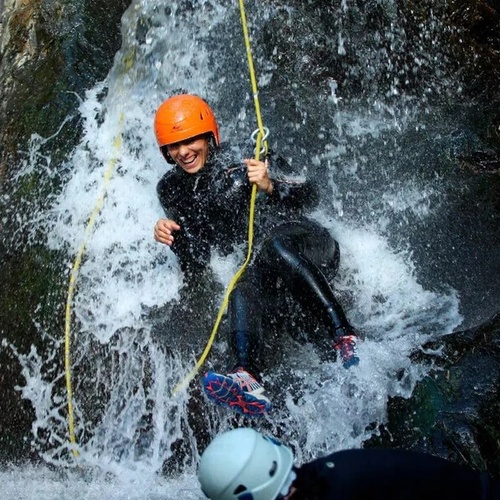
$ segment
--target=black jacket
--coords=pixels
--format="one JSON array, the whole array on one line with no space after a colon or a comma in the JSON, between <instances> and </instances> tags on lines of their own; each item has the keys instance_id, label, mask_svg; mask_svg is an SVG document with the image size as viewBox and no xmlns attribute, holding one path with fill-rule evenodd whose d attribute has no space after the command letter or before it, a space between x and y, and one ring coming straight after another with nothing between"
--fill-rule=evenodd
<instances>
[{"instance_id":1,"label":"black jacket","mask_svg":"<svg viewBox=\"0 0 500 500\"><path fill-rule=\"evenodd\" d=\"M294 484L298 489L297 494L292 496L292 500L397 500L456 500L460 499L475 500L500 499L500 484L494 482L488 474L479 472L443 459L431 455L401 450L383 449L361 449L340 451L306 464L296 470L297 478Z\"/></svg>"},{"instance_id":2,"label":"black jacket","mask_svg":"<svg viewBox=\"0 0 500 500\"><path fill-rule=\"evenodd\" d=\"M224 255L229 254L235 246L247 242L249 210L252 186L248 180L246 165L232 162L227 147L222 146L218 151L211 153L205 166L195 174L186 173L182 168L176 165L162 177L157 186L157 191L160 202L168 218L175 221L181 226L181 230L174 233L174 243L171 248L177 256L183 271L196 271L205 267L209 261L212 248L216 248ZM256 246L278 223L299 218L304 209L316 203L318 198L316 187L310 182L296 182L281 180L271 175L273 182L273 193L269 195L259 193L256 209L256 216L254 228ZM271 156L270 165L270 173L282 160Z\"/></svg>"}]
</instances>

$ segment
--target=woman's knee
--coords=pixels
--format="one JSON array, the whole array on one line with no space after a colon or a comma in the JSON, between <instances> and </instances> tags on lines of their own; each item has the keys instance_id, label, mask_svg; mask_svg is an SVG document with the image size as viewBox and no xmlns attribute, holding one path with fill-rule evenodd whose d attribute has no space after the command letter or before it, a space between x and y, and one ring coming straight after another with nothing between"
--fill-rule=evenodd
<instances>
[{"instance_id":1,"label":"woman's knee","mask_svg":"<svg viewBox=\"0 0 500 500\"><path fill-rule=\"evenodd\" d=\"M295 257L298 252L298 250L292 239L287 235L275 235L266 240L262 248L260 255L261 260L268 270L281 270L285 267L289 267L290 265L294 265Z\"/></svg>"}]
</instances>

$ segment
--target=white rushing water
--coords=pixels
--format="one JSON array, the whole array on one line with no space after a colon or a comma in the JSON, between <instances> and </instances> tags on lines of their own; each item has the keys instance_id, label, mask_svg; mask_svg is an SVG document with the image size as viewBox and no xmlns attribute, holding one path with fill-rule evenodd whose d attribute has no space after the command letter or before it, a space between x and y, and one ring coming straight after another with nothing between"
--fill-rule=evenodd
<instances>
[{"instance_id":1,"label":"white rushing water","mask_svg":"<svg viewBox=\"0 0 500 500\"><path fill-rule=\"evenodd\" d=\"M194 420L188 392L172 397L172 388L193 365L195 354L188 358L168 348L168 340L156 336L151 314L165 309L178 299L183 279L172 251L153 241L153 226L162 213L155 189L167 166L159 154L151 127L155 110L165 97L181 87L205 97L219 115L225 112L218 107L232 80L219 73L214 47L232 43L241 87L246 89L234 119L221 123L222 135L240 144L255 127L237 6L221 0L200 0L193 11L182 2L161 3L153 0L135 0L123 18L123 44L107 80L82 97L80 111L84 124L84 136L67 163L68 179L50 211L40 215L50 249L68 251L68 272L81 245L86 244L73 305L72 348L75 405L80 457L75 463L68 452L64 373L53 373L54 358L61 355L62 339L52 340L60 333L39 331L55 347L51 360L35 351L18 354L27 384L19 389L35 410L32 443L43 459L43 465L13 466L0 472L3 499L202 499L195 476L200 444L193 420L211 436L234 425L226 411L211 406L198 394ZM274 413L252 424L266 432L276 432L296 450L298 463L327 451L360 446L371 434L366 428L374 422L385 422L388 397L408 397L426 369L409 359L429 339L453 331L461 322L458 297L446 284L428 291L420 283L410 250L394 238L393 220L405 227L416 217L422 222L436 207L438 184L419 185L414 178L369 184L376 170L384 171L384 164L366 166L362 158L346 159L346 145L398 134L418 122L418 110L411 113L375 106L368 110L343 102L334 84L331 97L324 100L323 127L338 135L338 142L307 153L311 163L304 173L312 175L317 165L328 165L330 198L312 216L326 226L339 242L343 258L334 285L348 305L346 315L367 338L359 347L360 366L346 372L338 363L320 363L314 350L307 345L288 353L289 364L265 375L269 383L279 393ZM227 285L240 255L227 262L213 262L222 285ZM106 187L106 197L92 234L85 233L88 219ZM302 381L300 394L289 393L281 380L291 368L292 376ZM26 162L20 175L41 166L35 153ZM273 8L263 2L259 19L272 18ZM272 85L272 69L268 65L260 85ZM108 184L103 180L107 170L113 172ZM339 33L339 48L348 42ZM349 2L339 2L339 9L346 10ZM257 73L266 63L257 60ZM183 338L188 343L190 331Z\"/></svg>"}]
</instances>

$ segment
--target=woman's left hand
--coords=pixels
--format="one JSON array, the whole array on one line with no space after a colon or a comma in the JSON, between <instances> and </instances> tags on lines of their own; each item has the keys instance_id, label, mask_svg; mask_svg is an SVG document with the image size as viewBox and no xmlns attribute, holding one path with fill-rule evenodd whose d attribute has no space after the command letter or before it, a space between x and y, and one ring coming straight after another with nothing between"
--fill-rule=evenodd
<instances>
[{"instance_id":1,"label":"woman's left hand","mask_svg":"<svg viewBox=\"0 0 500 500\"><path fill-rule=\"evenodd\" d=\"M245 159L243 160L247 167L248 174L248 178L250 182L256 184L259 190L265 192L269 194L272 193L273 185L268 173L267 161L261 161L254 159Z\"/></svg>"}]
</instances>

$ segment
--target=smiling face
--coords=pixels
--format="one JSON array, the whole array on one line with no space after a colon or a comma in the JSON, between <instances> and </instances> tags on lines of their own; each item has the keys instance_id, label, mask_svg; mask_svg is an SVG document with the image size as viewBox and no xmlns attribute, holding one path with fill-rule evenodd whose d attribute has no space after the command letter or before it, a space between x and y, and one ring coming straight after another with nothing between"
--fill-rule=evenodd
<instances>
[{"instance_id":1,"label":"smiling face","mask_svg":"<svg viewBox=\"0 0 500 500\"><path fill-rule=\"evenodd\" d=\"M206 135L200 135L189 139L168 145L167 148L168 152L173 160L187 173L194 174L200 171L204 166L209 153L209 141Z\"/></svg>"}]
</instances>

